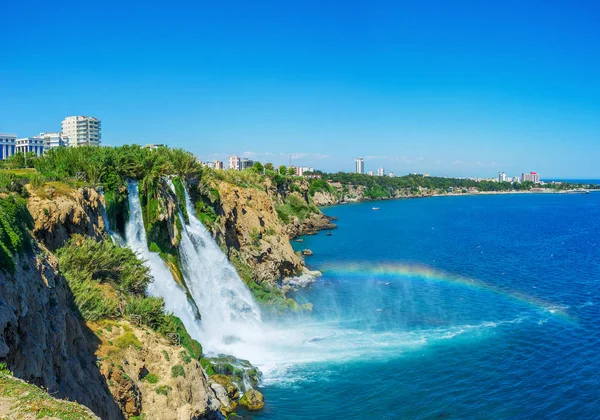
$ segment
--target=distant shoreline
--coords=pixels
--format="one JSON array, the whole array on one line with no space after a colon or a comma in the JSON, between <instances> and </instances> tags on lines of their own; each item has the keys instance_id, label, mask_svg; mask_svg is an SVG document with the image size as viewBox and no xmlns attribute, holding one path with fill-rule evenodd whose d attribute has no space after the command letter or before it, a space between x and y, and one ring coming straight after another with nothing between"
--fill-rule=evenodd
<instances>
[{"instance_id":1,"label":"distant shoreline","mask_svg":"<svg viewBox=\"0 0 600 420\"><path fill-rule=\"evenodd\" d=\"M528 194L551 195L580 195L581 193L568 192L570 190L563 190L553 191L549 190L543 191L518 191L515 190L511 191L483 191L477 192L455 193L434 194L426 195L417 195L401 197L395 197L370 199L368 198L352 201L342 201L332 204L317 206L320 208L324 208L340 205L371 202L398 200L413 199L420 199L436 197L453 197L468 196L491 195L507 195ZM600 188L595 189L586 189L591 193L596 192L600 192Z\"/></svg>"}]
</instances>

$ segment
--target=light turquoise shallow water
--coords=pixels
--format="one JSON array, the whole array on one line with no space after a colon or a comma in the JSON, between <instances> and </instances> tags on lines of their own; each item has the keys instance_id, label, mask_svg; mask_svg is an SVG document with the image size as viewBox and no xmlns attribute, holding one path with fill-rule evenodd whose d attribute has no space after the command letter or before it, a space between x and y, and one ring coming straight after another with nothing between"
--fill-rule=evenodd
<instances>
[{"instance_id":1,"label":"light turquoise shallow water","mask_svg":"<svg viewBox=\"0 0 600 420\"><path fill-rule=\"evenodd\" d=\"M371 211L372 202L326 208L326 214L339 216L338 227L330 238L322 232L296 247L313 249L315 255L306 260L311 268L325 272L315 286L296 298L313 301L314 315L298 322L315 324L315 334L303 342L305 357L266 375L263 390L267 403L264 412L247 416L259 419L314 418L600 418L600 193L587 195L517 195L454 197L379 202L380 211Z\"/></svg>"}]
</instances>

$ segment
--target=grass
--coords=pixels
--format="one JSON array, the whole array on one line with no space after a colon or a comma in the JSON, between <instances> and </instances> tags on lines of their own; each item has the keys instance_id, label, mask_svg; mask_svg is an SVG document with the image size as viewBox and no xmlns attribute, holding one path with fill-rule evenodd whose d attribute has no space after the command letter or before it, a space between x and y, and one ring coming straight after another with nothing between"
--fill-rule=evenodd
<instances>
[{"instance_id":1,"label":"grass","mask_svg":"<svg viewBox=\"0 0 600 420\"><path fill-rule=\"evenodd\" d=\"M188 353L184 350L183 350L179 353L179 357L183 362L183 363L187 364L191 363L192 359Z\"/></svg>"},{"instance_id":2,"label":"grass","mask_svg":"<svg viewBox=\"0 0 600 420\"><path fill-rule=\"evenodd\" d=\"M71 420L94 419L89 410L79 404L72 402L53 398L45 391L33 385L14 378L6 373L0 372L0 397L15 401L11 408L11 413L20 414L24 417L30 415L40 418L46 417L55 419L66 420Z\"/></svg>"}]
</instances>

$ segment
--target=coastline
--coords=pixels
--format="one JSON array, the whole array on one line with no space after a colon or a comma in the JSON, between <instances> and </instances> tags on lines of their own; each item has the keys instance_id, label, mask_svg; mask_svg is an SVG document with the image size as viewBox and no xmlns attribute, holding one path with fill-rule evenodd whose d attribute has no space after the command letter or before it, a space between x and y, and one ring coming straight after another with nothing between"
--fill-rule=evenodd
<instances>
[{"instance_id":1,"label":"coastline","mask_svg":"<svg viewBox=\"0 0 600 420\"><path fill-rule=\"evenodd\" d=\"M523 191L512 190L514 191L484 191L460 193L442 193L405 196L373 198L367 198L363 197L355 200L342 200L329 204L315 204L320 208L325 208L333 206L367 202L372 202L396 200L415 199L422 199L436 197L455 197L468 196L491 195L510 195L531 194L544 195L548 194L561 195L566 195L579 194L566 190ZM589 193L596 192L600 192L600 189L588 189Z\"/></svg>"}]
</instances>

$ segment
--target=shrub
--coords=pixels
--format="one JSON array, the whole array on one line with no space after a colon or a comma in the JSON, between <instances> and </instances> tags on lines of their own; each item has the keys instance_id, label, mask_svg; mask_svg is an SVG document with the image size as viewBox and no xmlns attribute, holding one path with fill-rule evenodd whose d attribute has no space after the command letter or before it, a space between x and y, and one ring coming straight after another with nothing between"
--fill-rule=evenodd
<instances>
[{"instance_id":1,"label":"shrub","mask_svg":"<svg viewBox=\"0 0 600 420\"><path fill-rule=\"evenodd\" d=\"M168 395L168 394L172 389L173 388L167 385L161 385L156 388L156 393L160 395Z\"/></svg>"},{"instance_id":2,"label":"shrub","mask_svg":"<svg viewBox=\"0 0 600 420\"><path fill-rule=\"evenodd\" d=\"M141 343L132 331L127 331L122 335L116 338L114 342L117 347L121 349L126 349L132 347L137 350L141 350Z\"/></svg>"},{"instance_id":3,"label":"shrub","mask_svg":"<svg viewBox=\"0 0 600 420\"><path fill-rule=\"evenodd\" d=\"M180 377L178 376L184 377L186 376L184 368L182 365L175 365L171 367L171 375L173 378Z\"/></svg>"},{"instance_id":4,"label":"shrub","mask_svg":"<svg viewBox=\"0 0 600 420\"><path fill-rule=\"evenodd\" d=\"M180 359L184 362L182 363L189 364L192 360L192 359L188 353L184 350L182 350L179 354Z\"/></svg>"},{"instance_id":5,"label":"shrub","mask_svg":"<svg viewBox=\"0 0 600 420\"><path fill-rule=\"evenodd\" d=\"M151 384L156 384L158 381L159 380L157 375L150 373L143 378L143 381L147 382Z\"/></svg>"}]
</instances>

